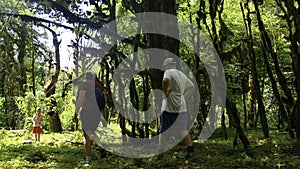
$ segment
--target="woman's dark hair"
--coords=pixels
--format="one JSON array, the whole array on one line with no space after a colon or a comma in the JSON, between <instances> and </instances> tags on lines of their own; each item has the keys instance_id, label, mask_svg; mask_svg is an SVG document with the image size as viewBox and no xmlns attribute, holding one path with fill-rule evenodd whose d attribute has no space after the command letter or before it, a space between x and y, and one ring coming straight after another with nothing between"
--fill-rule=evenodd
<instances>
[{"instance_id":1,"label":"woman's dark hair","mask_svg":"<svg viewBox=\"0 0 300 169\"><path fill-rule=\"evenodd\" d=\"M91 72L87 72L86 75L86 79L89 80L95 79L97 77Z\"/></svg>"}]
</instances>

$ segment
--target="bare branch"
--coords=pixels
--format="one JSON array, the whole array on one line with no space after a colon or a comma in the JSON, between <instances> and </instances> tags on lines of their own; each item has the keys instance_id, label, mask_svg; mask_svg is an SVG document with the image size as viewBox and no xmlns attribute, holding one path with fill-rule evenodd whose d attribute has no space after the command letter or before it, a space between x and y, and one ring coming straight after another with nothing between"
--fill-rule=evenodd
<instances>
[{"instance_id":1,"label":"bare branch","mask_svg":"<svg viewBox=\"0 0 300 169\"><path fill-rule=\"evenodd\" d=\"M33 22L35 23L40 22L52 24L57 26L62 27L66 29L74 30L74 28L72 27L67 26L60 23L58 23L48 20L32 16L19 14L4 13L0 13L0 16L11 16L16 18L20 18L22 21L29 22Z\"/></svg>"}]
</instances>

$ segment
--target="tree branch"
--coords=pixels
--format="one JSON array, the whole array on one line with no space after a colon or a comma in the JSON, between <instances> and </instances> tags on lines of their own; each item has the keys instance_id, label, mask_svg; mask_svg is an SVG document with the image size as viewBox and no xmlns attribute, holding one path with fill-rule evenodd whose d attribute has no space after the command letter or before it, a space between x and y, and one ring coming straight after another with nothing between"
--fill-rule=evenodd
<instances>
[{"instance_id":1,"label":"tree branch","mask_svg":"<svg viewBox=\"0 0 300 169\"><path fill-rule=\"evenodd\" d=\"M21 14L17 14L5 13L0 13L0 16L11 16L16 18L20 18L22 21L29 22L35 22L33 23L40 22L52 24L57 26L62 27L66 29L74 30L74 28L72 27L67 26L60 23L58 23L48 20L32 16L31 16L24 14L25 15Z\"/></svg>"},{"instance_id":2,"label":"tree branch","mask_svg":"<svg viewBox=\"0 0 300 169\"><path fill-rule=\"evenodd\" d=\"M93 28L97 29L101 28L104 24L109 23L106 20L102 19L98 19L98 22L93 22L88 19L84 18L82 18L69 11L66 7L55 1L51 0L47 0L52 5L52 9L56 9L57 11L62 12L64 18L66 18L68 23L78 23L87 25L92 27ZM30 1L36 2L45 1L45 0L32 0Z\"/></svg>"}]
</instances>

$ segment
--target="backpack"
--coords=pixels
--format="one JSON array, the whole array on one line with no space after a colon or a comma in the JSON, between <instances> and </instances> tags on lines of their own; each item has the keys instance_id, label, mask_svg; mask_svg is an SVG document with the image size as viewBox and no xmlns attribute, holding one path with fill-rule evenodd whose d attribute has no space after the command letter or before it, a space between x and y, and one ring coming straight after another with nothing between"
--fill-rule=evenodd
<instances>
[{"instance_id":1,"label":"backpack","mask_svg":"<svg viewBox=\"0 0 300 169\"><path fill-rule=\"evenodd\" d=\"M99 88L101 87L95 87L95 95L97 104L99 109L102 110L104 109L106 103L104 94L103 91Z\"/></svg>"}]
</instances>

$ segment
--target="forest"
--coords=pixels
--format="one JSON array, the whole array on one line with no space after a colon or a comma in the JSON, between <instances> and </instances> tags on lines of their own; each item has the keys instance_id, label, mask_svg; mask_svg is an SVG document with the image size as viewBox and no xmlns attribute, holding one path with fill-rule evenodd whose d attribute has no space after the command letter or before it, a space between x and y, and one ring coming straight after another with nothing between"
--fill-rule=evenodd
<instances>
[{"instance_id":1,"label":"forest","mask_svg":"<svg viewBox=\"0 0 300 169\"><path fill-rule=\"evenodd\" d=\"M299 168L300 162L300 0L103 0L5 0L0 3L0 168L235 168ZM158 160L150 147L145 144L151 142L159 135L163 71L161 67L166 57L174 57L180 68L188 76L196 86L196 90L187 105L194 118L190 119L191 127L189 131L195 147L195 151L190 159L184 159L184 145L180 141L166 152L163 160ZM93 145L93 162L88 165L81 164L84 154L82 130L80 120L74 117L78 85L86 71L93 71L104 85L107 104L101 114L101 122L98 129L102 140L105 145L106 157L99 157L100 148ZM44 118L42 129L41 142L34 142L32 134L32 119L37 107L41 107Z\"/></svg>"}]
</instances>

